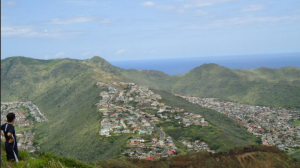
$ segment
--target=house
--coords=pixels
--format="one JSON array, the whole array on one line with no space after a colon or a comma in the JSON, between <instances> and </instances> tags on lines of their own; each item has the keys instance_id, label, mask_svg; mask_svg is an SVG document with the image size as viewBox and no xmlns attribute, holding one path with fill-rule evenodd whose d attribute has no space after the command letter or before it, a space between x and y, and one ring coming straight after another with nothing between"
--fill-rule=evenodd
<instances>
[{"instance_id":1,"label":"house","mask_svg":"<svg viewBox=\"0 0 300 168\"><path fill-rule=\"evenodd\" d=\"M144 130L139 130L139 134L145 134L147 132Z\"/></svg>"},{"instance_id":2,"label":"house","mask_svg":"<svg viewBox=\"0 0 300 168\"><path fill-rule=\"evenodd\" d=\"M122 132L119 130L114 130L114 133L119 134Z\"/></svg>"},{"instance_id":3,"label":"house","mask_svg":"<svg viewBox=\"0 0 300 168\"><path fill-rule=\"evenodd\" d=\"M147 161L153 161L154 158L146 158Z\"/></svg>"},{"instance_id":4,"label":"house","mask_svg":"<svg viewBox=\"0 0 300 168\"><path fill-rule=\"evenodd\" d=\"M155 101L151 103L151 106L158 106L159 104L159 102Z\"/></svg>"},{"instance_id":5,"label":"house","mask_svg":"<svg viewBox=\"0 0 300 168\"><path fill-rule=\"evenodd\" d=\"M202 122L201 125L202 126L208 126L208 122L204 121L206 122Z\"/></svg>"},{"instance_id":6,"label":"house","mask_svg":"<svg viewBox=\"0 0 300 168\"><path fill-rule=\"evenodd\" d=\"M180 116L175 116L174 118L177 120L181 118Z\"/></svg>"},{"instance_id":7,"label":"house","mask_svg":"<svg viewBox=\"0 0 300 168\"><path fill-rule=\"evenodd\" d=\"M102 129L101 128L100 135L109 135L110 129L106 128Z\"/></svg>"},{"instance_id":8,"label":"house","mask_svg":"<svg viewBox=\"0 0 300 168\"><path fill-rule=\"evenodd\" d=\"M124 133L130 133L130 130L129 129L125 129L121 132Z\"/></svg>"}]
</instances>

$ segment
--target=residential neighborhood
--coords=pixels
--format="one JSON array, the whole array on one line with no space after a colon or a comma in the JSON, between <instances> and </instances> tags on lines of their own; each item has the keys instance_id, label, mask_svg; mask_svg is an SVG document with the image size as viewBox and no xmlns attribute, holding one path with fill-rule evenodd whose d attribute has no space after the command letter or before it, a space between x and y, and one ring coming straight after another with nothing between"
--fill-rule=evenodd
<instances>
[{"instance_id":1,"label":"residential neighborhood","mask_svg":"<svg viewBox=\"0 0 300 168\"><path fill-rule=\"evenodd\" d=\"M196 125L209 126L208 122L200 115L188 112L184 109L177 107L171 107L164 103L162 97L158 94L156 94L147 87L137 85L133 83L117 82L110 84L99 82L96 84L105 90L100 93L101 99L96 105L97 105L102 116L101 127L99 134L106 137L124 134L133 134L137 135L128 141L127 149L124 153L124 155L132 158L156 159L162 157L168 157L177 153L175 144L170 136L166 137L166 135L162 129L155 125L164 122L176 122L180 124L184 127L188 127L194 124ZM149 135L147 140L140 137L143 135Z\"/></svg>"},{"instance_id":2,"label":"residential neighborhood","mask_svg":"<svg viewBox=\"0 0 300 168\"><path fill-rule=\"evenodd\" d=\"M179 142L180 142L186 146L189 152L190 151L199 151L204 150L212 153L216 153L215 152L214 150L210 150L209 145L203 141L197 140L196 140L193 142L189 140L185 140L187 139L183 140L179 140Z\"/></svg>"},{"instance_id":3,"label":"residential neighborhood","mask_svg":"<svg viewBox=\"0 0 300 168\"><path fill-rule=\"evenodd\" d=\"M292 148L296 148L300 146L300 126L295 126L290 122L300 120L300 109L289 109L279 108L260 106L249 105L230 102L220 101L214 98L204 98L184 96L176 94L176 96L179 96L195 104L198 104L204 107L208 108L213 109L223 114L232 119L241 125L247 128L248 131L258 137L261 137L262 143L264 145L275 145L282 150L291 150Z\"/></svg>"},{"instance_id":4,"label":"residential neighborhood","mask_svg":"<svg viewBox=\"0 0 300 168\"><path fill-rule=\"evenodd\" d=\"M6 123L6 115L11 112L12 112L16 115L16 119L14 125L15 126L18 145L19 150L26 150L30 152L33 152L40 148L38 147L33 145L34 136L34 132L32 132L33 125L37 122L43 122L47 120L47 119L35 104L34 104L29 101L25 102L21 102L16 101L12 102L1 102L1 123ZM4 140L4 137L1 136L1 139Z\"/></svg>"}]
</instances>

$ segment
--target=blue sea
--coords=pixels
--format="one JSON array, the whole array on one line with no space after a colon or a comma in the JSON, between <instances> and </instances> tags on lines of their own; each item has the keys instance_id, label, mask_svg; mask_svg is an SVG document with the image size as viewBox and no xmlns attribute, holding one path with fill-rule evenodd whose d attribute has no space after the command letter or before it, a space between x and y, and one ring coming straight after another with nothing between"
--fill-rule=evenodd
<instances>
[{"instance_id":1,"label":"blue sea","mask_svg":"<svg viewBox=\"0 0 300 168\"><path fill-rule=\"evenodd\" d=\"M232 69L254 69L262 67L274 68L291 67L296 67L300 68L300 53L290 53L288 54L274 54L254 55L232 56L219 56L192 58L180 58L162 59L142 60L110 61L110 63L118 67L126 69L152 70L156 70L165 72L167 74L173 75L177 75L186 73L194 68L206 63L214 63Z\"/></svg>"}]
</instances>

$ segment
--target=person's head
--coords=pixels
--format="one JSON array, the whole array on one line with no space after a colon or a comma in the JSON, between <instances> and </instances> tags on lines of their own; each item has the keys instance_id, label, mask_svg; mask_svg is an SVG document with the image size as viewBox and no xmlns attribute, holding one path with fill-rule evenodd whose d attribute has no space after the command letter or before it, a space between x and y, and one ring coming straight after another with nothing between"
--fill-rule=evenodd
<instances>
[{"instance_id":1,"label":"person's head","mask_svg":"<svg viewBox=\"0 0 300 168\"><path fill-rule=\"evenodd\" d=\"M9 122L13 122L15 119L15 114L13 113L8 113L6 117L7 117L7 121Z\"/></svg>"}]
</instances>

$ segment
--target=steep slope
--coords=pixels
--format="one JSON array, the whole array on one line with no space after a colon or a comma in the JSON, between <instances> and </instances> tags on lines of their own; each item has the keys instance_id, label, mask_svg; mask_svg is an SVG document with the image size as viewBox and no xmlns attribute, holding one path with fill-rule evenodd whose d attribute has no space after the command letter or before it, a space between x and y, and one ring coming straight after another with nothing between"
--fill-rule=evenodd
<instances>
[{"instance_id":1,"label":"steep slope","mask_svg":"<svg viewBox=\"0 0 300 168\"><path fill-rule=\"evenodd\" d=\"M62 156L75 158L84 161L91 161L109 158L116 155L127 137L119 137L112 139L103 140L99 139L99 135L100 119L95 106L94 106L99 100L99 94L101 90L94 84L98 81L104 81L109 82L116 80L111 78L104 72L100 70L96 70L80 61L67 59L46 61L42 60L38 60L20 57L4 59L1 63L1 101L30 100L39 107L42 112L46 115L49 120L48 122L40 123L35 126L36 135L35 138L37 144L40 145L42 150Z\"/></svg>"}]
</instances>

